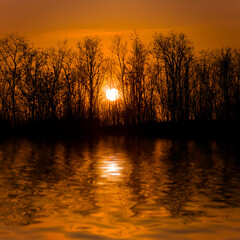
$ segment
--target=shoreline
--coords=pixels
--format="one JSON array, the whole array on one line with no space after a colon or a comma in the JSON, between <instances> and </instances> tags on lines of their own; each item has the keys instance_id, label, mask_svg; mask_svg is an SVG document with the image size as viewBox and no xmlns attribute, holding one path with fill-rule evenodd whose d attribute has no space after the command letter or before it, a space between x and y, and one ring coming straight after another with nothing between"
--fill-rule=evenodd
<instances>
[{"instance_id":1,"label":"shoreline","mask_svg":"<svg viewBox=\"0 0 240 240\"><path fill-rule=\"evenodd\" d=\"M215 140L238 141L240 140L240 125L238 121L195 121L179 122L175 123L171 122L154 123L124 126L120 125L112 126L100 126L97 122L90 124L86 121L82 122L76 121L56 121L22 125L15 128L0 125L1 133L1 139L12 135L35 138L68 139L81 139L103 135L126 136L131 136L153 138L180 139L190 140L194 139L209 140Z\"/></svg>"}]
</instances>

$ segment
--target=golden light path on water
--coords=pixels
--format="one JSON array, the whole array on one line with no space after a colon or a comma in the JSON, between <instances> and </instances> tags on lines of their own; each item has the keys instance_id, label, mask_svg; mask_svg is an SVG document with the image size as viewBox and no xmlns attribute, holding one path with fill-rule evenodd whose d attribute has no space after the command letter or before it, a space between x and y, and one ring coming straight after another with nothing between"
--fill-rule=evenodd
<instances>
[{"instance_id":1,"label":"golden light path on water","mask_svg":"<svg viewBox=\"0 0 240 240\"><path fill-rule=\"evenodd\" d=\"M61 240L71 240L75 239L88 240L113 240L117 239L126 240L174 240L209 240L216 239L220 240L239 239L240 233L240 194L239 190L240 171L235 148L211 142L204 144L192 141L185 142L159 139L138 139L114 137L107 137L89 141L72 143L50 142L37 142L19 139L0 144L0 240L31 240L35 239L48 240L56 239Z\"/></svg>"}]
</instances>

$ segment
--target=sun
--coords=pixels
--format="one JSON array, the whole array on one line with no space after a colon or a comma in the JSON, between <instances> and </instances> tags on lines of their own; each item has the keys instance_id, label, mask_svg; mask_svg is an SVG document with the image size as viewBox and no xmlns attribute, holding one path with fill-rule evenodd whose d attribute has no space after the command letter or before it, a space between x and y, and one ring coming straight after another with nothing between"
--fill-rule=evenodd
<instances>
[{"instance_id":1,"label":"sun","mask_svg":"<svg viewBox=\"0 0 240 240\"><path fill-rule=\"evenodd\" d=\"M118 94L118 90L114 88L110 89L109 88L106 92L106 96L108 100L113 101L117 100L119 96Z\"/></svg>"}]
</instances>

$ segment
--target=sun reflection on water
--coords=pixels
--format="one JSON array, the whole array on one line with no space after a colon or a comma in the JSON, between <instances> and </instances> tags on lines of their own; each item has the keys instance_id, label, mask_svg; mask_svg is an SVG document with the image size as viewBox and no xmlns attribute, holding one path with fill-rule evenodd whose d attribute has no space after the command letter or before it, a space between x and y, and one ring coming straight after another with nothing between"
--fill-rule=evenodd
<instances>
[{"instance_id":1,"label":"sun reflection on water","mask_svg":"<svg viewBox=\"0 0 240 240\"><path fill-rule=\"evenodd\" d=\"M99 169L101 174L100 174L102 178L107 178L113 180L119 179L120 176L121 178L122 167L119 160L116 157L112 156L100 162L100 164Z\"/></svg>"}]
</instances>

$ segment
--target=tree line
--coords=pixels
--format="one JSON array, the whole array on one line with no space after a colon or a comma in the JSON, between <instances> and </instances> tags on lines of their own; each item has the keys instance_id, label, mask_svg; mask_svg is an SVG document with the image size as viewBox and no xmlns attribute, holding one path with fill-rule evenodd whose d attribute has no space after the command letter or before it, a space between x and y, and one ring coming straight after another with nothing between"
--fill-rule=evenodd
<instances>
[{"instance_id":1,"label":"tree line","mask_svg":"<svg viewBox=\"0 0 240 240\"><path fill-rule=\"evenodd\" d=\"M66 41L60 42L54 47L43 49L37 49L23 36L16 33L8 35L0 39L0 123L15 126L21 124L63 120L76 121L85 120L98 122L102 125L132 125L156 122L177 122L193 120L223 120L240 119L240 49L225 48L196 52L192 43L185 34L172 32L166 34L156 33L150 43L144 43L136 33L132 35L131 42L124 41L121 35L113 36L108 55L104 54L100 38L96 36L88 36L77 43L74 49L69 47ZM105 98L105 89L113 87L119 90L119 97L117 101L111 102Z\"/></svg>"}]
</instances>

